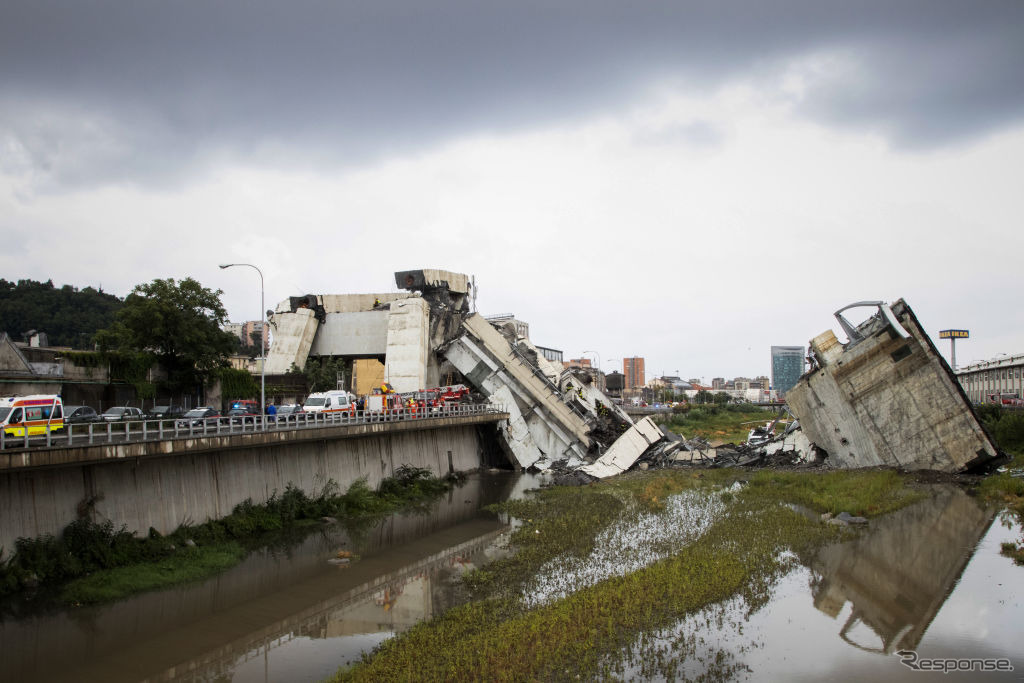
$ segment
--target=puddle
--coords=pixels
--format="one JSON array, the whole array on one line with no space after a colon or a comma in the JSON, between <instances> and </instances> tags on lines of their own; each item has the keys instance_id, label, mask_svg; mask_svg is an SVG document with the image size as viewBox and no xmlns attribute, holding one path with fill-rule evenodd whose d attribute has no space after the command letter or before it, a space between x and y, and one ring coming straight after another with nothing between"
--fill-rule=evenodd
<instances>
[{"instance_id":1,"label":"puddle","mask_svg":"<svg viewBox=\"0 0 1024 683\"><path fill-rule=\"evenodd\" d=\"M1000 554L1000 543L1020 538L1020 527L993 524L994 515L956 487L938 487L932 498L871 522L870 528L854 540L822 548L808 566L799 566L777 581L767 604L752 613L740 597L715 605L658 632L645 634L624 651L613 669L625 680L661 680L673 678L822 680L917 681L941 676L945 680L1019 680L1024 672L1024 656L1019 645L1024 637L1024 570ZM915 671L901 663L899 652L915 652L919 658L1009 659L1015 672L964 672L946 673Z\"/></svg>"},{"instance_id":2,"label":"puddle","mask_svg":"<svg viewBox=\"0 0 1024 683\"><path fill-rule=\"evenodd\" d=\"M524 603L530 607L535 607L564 597L581 589L613 576L620 576L634 572L669 556L701 536L725 507L719 494L700 491L688 491L667 498L664 511L653 513L633 509L624 513L624 519L598 534L594 543L594 549L587 558L561 557L544 565L524 589Z\"/></svg>"}]
</instances>

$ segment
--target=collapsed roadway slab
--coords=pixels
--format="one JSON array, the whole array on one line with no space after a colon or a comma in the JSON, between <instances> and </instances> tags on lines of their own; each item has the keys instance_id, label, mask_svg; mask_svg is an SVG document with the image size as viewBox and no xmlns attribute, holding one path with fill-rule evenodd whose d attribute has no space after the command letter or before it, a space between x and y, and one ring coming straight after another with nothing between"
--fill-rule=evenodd
<instances>
[{"instance_id":1,"label":"collapsed roadway slab","mask_svg":"<svg viewBox=\"0 0 1024 683\"><path fill-rule=\"evenodd\" d=\"M482 316L474 314L462 322L463 334L441 349L442 354L465 378L493 404L502 406L510 415L508 423L500 429L513 460L521 467L528 468L543 459L564 460L582 459L591 444L588 424L582 415L572 410L562 399L559 389L535 366L524 357Z\"/></svg>"},{"instance_id":2,"label":"collapsed roadway slab","mask_svg":"<svg viewBox=\"0 0 1024 683\"><path fill-rule=\"evenodd\" d=\"M965 471L996 459L1001 455L984 430L958 382L905 301L901 299L889 306L879 301L854 303L834 313L849 342L841 344L830 329L810 341L812 367L785 396L809 441L828 454L828 463L842 467L896 466L908 469L927 469L955 472ZM846 309L865 306L877 308L875 314L856 327L841 315Z\"/></svg>"},{"instance_id":3,"label":"collapsed roadway slab","mask_svg":"<svg viewBox=\"0 0 1024 683\"><path fill-rule=\"evenodd\" d=\"M599 479L610 477L627 471L648 448L664 438L664 434L650 416L644 418L634 425L615 441L609 450L596 461L579 469L589 475Z\"/></svg>"}]
</instances>

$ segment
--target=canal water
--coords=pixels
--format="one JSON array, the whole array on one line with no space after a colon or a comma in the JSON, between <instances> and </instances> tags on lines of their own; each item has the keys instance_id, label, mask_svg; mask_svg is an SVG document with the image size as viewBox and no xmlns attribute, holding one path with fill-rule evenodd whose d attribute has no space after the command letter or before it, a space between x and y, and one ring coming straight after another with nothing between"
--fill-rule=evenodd
<instances>
[{"instance_id":1,"label":"canal water","mask_svg":"<svg viewBox=\"0 0 1024 683\"><path fill-rule=\"evenodd\" d=\"M0 681L318 681L355 660L381 642L461 601L460 575L507 553L508 525L482 507L537 487L545 480L529 475L480 473L421 513L395 515L359 532L332 525L293 543L255 553L239 566L201 584L148 594L107 606L66 611L0 622ZM1019 680L1024 678L1024 569L999 554L1001 541L1018 540L1022 531L954 486L936 486L927 500L876 520L854 540L826 547L785 574L774 586L766 604L752 606L737 598L701 611L658 633L646 633L620 655L614 668L624 680L663 680L666 676L772 680ZM593 556L581 561L556 561L543 568L524 598L539 604L633 567L620 567L623 554L652 562L700 535L722 505L719 498L687 492L666 506L665 516L642 516L602 533ZM964 658L1007 661L1013 672L935 674L909 669L909 652L919 660ZM343 550L360 556L348 564L331 564Z\"/></svg>"},{"instance_id":2,"label":"canal water","mask_svg":"<svg viewBox=\"0 0 1024 683\"><path fill-rule=\"evenodd\" d=\"M350 530L338 525L327 526L297 541L253 553L239 565L203 583L145 594L110 605L67 610L17 619L5 618L0 625L0 681L136 682L141 681L319 681L387 638L441 612L460 600L458 577L464 572L507 552L505 545L509 526L483 507L521 495L547 481L537 474L485 473L471 475L467 482L421 511L390 516L363 530ZM331 564L347 551L359 557L346 564Z\"/></svg>"}]
</instances>

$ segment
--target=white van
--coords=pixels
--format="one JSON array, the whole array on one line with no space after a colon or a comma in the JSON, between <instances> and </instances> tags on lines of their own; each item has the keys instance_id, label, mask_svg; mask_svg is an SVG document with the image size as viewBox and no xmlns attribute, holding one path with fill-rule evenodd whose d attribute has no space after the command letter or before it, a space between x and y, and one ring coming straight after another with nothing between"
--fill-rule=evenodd
<instances>
[{"instance_id":1,"label":"white van","mask_svg":"<svg viewBox=\"0 0 1024 683\"><path fill-rule=\"evenodd\" d=\"M350 412L354 414L356 408L355 397L348 392L339 390L333 390L325 392L314 392L309 395L302 407L303 411L309 413L323 413Z\"/></svg>"}]
</instances>

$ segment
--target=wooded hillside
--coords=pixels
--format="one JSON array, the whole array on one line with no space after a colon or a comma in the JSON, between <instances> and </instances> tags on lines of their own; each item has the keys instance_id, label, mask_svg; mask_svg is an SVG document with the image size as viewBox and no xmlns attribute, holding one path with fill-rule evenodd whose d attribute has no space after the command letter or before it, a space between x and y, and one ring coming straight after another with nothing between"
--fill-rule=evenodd
<instances>
[{"instance_id":1,"label":"wooded hillside","mask_svg":"<svg viewBox=\"0 0 1024 683\"><path fill-rule=\"evenodd\" d=\"M0 330L8 333L12 339L22 342L24 333L33 330L46 333L51 346L67 346L77 349L92 349L92 337L96 332L113 324L116 312L122 307L123 301L116 296L88 287L81 289L66 284L59 288L55 287L52 280L41 282L30 280L20 280L15 283L0 278Z\"/></svg>"}]
</instances>

